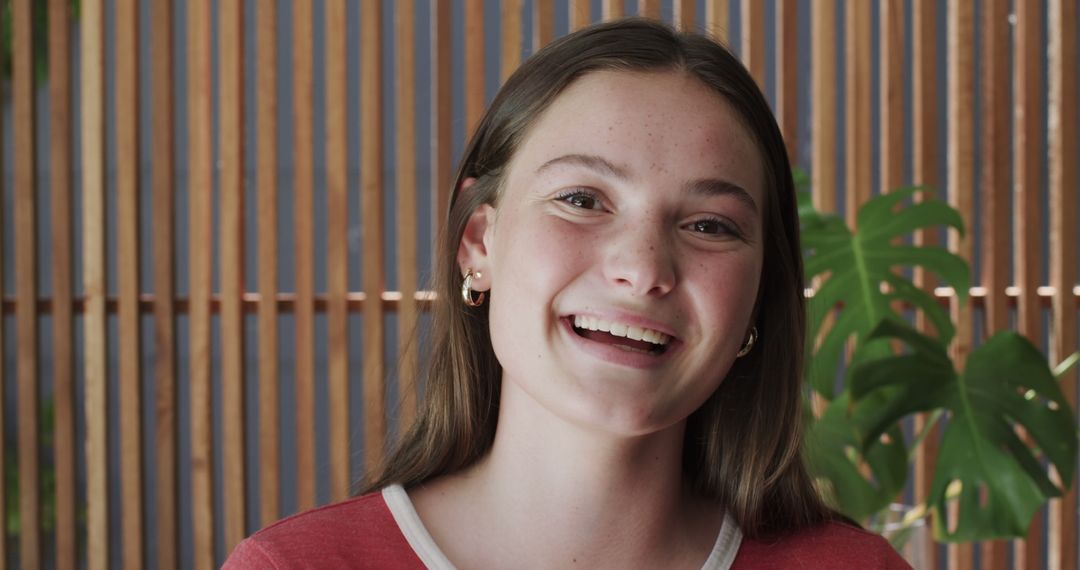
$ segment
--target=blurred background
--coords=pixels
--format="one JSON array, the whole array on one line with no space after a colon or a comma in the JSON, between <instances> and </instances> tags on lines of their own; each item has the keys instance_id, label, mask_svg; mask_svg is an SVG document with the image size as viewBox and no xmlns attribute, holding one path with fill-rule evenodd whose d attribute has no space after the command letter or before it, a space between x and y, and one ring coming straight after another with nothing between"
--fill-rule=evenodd
<instances>
[{"instance_id":1,"label":"blurred background","mask_svg":"<svg viewBox=\"0 0 1080 570\"><path fill-rule=\"evenodd\" d=\"M851 220L866 199L904 185L923 184L963 213L967 234L925 231L916 239L946 245L972 264L971 297L959 307L954 292L917 273L913 278L958 314L955 350L963 354L998 330L1017 329L1056 362L1077 349L1078 183L1077 7L1075 0L765 0L657 1L472 0L4 0L0 2L2 177L0 181L0 458L2 462L0 567L217 567L241 538L281 517L344 497L413 416L418 395L432 250L465 140L498 87L520 62L546 43L590 22L641 14L717 35L744 60L774 107L795 165L807 175L816 208ZM934 547L931 568L1067 568L1076 566L1076 502L1071 493L1057 509L1043 509L1026 542ZM1075 410L1076 373L1062 381ZM914 473L908 499L926 492Z\"/></svg>"}]
</instances>

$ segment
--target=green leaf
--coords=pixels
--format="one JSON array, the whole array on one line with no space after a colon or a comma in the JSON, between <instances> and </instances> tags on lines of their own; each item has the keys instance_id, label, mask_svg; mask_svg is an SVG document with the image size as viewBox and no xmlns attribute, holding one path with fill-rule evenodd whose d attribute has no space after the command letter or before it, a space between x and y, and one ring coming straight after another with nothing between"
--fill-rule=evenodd
<instances>
[{"instance_id":1,"label":"green leaf","mask_svg":"<svg viewBox=\"0 0 1080 570\"><path fill-rule=\"evenodd\" d=\"M899 302L914 307L926 315L942 338L950 339L955 332L949 316L933 297L916 287L902 274L901 269L918 266L932 272L955 289L962 298L966 296L970 275L967 263L957 255L939 247L905 245L902 240L917 229L944 226L963 230L962 218L956 210L941 201L929 200L914 204L907 204L911 197L925 190L918 188L903 188L874 198L864 204L857 215L858 229L852 232L840 218L813 211L803 199L800 209L807 281L818 279L818 289L809 303L809 338L818 340L811 352L809 372L812 387L828 399L834 398L836 377L846 345L853 338L857 344L880 322L887 317L900 319L892 303ZM829 326L826 317L834 312L841 307L836 319ZM879 355L880 351L862 351L863 356Z\"/></svg>"},{"instance_id":2,"label":"green leaf","mask_svg":"<svg viewBox=\"0 0 1080 570\"><path fill-rule=\"evenodd\" d=\"M911 413L942 409L947 416L928 502L935 516L934 533L940 541L970 541L1023 536L1035 512L1049 499L1064 492L1050 480L1046 465L1055 468L1062 481L1072 482L1078 447L1074 416L1043 355L1023 337L1011 332L998 333L969 355L962 373L955 372L941 341L925 336L904 323L884 320L867 339L901 339L911 352L861 362L851 370L851 391L857 413L865 419L864 446L872 445L876 438ZM951 508L959 509L955 528L945 525L946 513ZM873 396L886 392L891 395L884 406ZM1017 435L1017 427L1027 433L1033 444L1028 444ZM948 496L949 487L960 490L955 498Z\"/></svg>"},{"instance_id":3,"label":"green leaf","mask_svg":"<svg viewBox=\"0 0 1080 570\"><path fill-rule=\"evenodd\" d=\"M891 430L888 438L880 438L864 450L859 419L851 415L848 397L843 395L831 402L821 417L815 420L808 435L807 448L815 474L827 497L844 514L856 520L863 519L889 505L903 488L907 470L907 452L898 429Z\"/></svg>"}]
</instances>

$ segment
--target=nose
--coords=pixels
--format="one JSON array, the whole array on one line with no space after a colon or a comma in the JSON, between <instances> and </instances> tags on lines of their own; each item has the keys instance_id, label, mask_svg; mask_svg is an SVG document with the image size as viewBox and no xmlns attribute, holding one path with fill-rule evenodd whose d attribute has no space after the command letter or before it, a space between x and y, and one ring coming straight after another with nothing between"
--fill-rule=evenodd
<instances>
[{"instance_id":1,"label":"nose","mask_svg":"<svg viewBox=\"0 0 1080 570\"><path fill-rule=\"evenodd\" d=\"M603 274L607 281L622 291L634 296L662 296L671 291L676 282L676 264L670 239L661 228L652 227L648 224L634 227L623 227L615 231L615 236L608 240L607 250L603 258Z\"/></svg>"}]
</instances>

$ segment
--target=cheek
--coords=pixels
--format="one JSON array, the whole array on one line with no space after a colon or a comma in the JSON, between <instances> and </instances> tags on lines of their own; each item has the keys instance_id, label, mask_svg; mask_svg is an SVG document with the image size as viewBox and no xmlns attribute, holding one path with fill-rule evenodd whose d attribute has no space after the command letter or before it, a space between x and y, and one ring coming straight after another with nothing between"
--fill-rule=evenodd
<instances>
[{"instance_id":1,"label":"cheek","mask_svg":"<svg viewBox=\"0 0 1080 570\"><path fill-rule=\"evenodd\" d=\"M715 315L723 315L728 319L748 319L753 310L758 292L762 265L760 255L747 255L727 260L723 263L710 264L701 268L701 273L695 278L699 285L698 289L703 304L712 305L706 314Z\"/></svg>"}]
</instances>

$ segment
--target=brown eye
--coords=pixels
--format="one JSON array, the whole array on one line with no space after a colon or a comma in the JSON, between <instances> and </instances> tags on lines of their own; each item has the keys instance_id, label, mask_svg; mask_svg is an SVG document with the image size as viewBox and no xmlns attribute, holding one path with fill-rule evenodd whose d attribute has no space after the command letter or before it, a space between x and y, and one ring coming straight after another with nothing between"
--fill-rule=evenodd
<instances>
[{"instance_id":1,"label":"brown eye","mask_svg":"<svg viewBox=\"0 0 1080 570\"><path fill-rule=\"evenodd\" d=\"M733 229L730 225L717 218L707 218L688 223L685 227L696 233L709 237L737 236L738 232Z\"/></svg>"},{"instance_id":2,"label":"brown eye","mask_svg":"<svg viewBox=\"0 0 1080 570\"><path fill-rule=\"evenodd\" d=\"M590 193L579 190L560 195L556 199L579 209L590 210L596 210L603 209L600 200L595 196Z\"/></svg>"}]
</instances>

